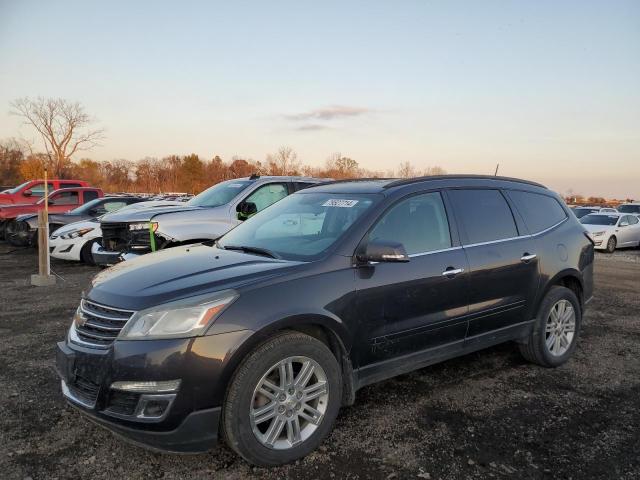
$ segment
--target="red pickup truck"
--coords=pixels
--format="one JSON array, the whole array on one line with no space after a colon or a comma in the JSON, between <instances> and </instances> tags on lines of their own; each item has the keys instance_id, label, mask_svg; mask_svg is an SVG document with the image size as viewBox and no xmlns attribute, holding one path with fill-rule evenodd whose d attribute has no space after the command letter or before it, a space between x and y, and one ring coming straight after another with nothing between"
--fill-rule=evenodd
<instances>
[{"instance_id":1,"label":"red pickup truck","mask_svg":"<svg viewBox=\"0 0 640 480\"><path fill-rule=\"evenodd\" d=\"M103 197L104 193L101 189L90 187L79 187L75 188L64 188L53 191L48 196L48 209L50 213L64 213L92 200ZM35 213L44 208L44 198L40 198L36 203L30 204L10 204L0 205L0 238L4 238L5 229L10 221L23 214L31 213Z\"/></svg>"},{"instance_id":2,"label":"red pickup truck","mask_svg":"<svg viewBox=\"0 0 640 480\"><path fill-rule=\"evenodd\" d=\"M0 193L0 205L9 204L34 204L41 200L44 195L44 180L38 179L25 182L18 186ZM48 179L47 183L49 193L62 188L68 188L89 187L88 182L79 180Z\"/></svg>"}]
</instances>

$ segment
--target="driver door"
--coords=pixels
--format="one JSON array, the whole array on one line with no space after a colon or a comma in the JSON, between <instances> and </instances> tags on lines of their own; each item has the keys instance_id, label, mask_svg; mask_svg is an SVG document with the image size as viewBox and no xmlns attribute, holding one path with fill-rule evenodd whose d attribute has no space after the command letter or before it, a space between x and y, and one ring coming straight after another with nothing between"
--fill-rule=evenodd
<instances>
[{"instance_id":1,"label":"driver door","mask_svg":"<svg viewBox=\"0 0 640 480\"><path fill-rule=\"evenodd\" d=\"M359 267L356 273L356 305L362 337L366 338L358 355L360 367L375 364L420 351L420 358L438 354L438 347L462 348L467 328L468 298L467 260L463 249L452 238L449 226L452 222L448 217L440 192L430 192L411 196L399 201L382 215L365 240L382 240L402 243L410 258L408 263L380 263Z\"/></svg>"}]
</instances>

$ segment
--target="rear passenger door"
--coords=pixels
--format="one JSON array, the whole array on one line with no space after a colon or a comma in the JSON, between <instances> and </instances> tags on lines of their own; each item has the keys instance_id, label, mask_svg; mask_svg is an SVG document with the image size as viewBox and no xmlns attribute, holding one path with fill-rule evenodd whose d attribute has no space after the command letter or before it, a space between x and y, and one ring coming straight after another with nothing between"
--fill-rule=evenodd
<instances>
[{"instance_id":1,"label":"rear passenger door","mask_svg":"<svg viewBox=\"0 0 640 480\"><path fill-rule=\"evenodd\" d=\"M519 230L513 213L503 193L497 189L453 189L446 192L452 204L469 264L469 328L467 334L467 341L482 340L491 332L493 337L498 330L506 336L512 335L513 328L521 328L517 325L530 319L530 310L533 303L539 282L538 263L534 239L529 236L522 224Z\"/></svg>"},{"instance_id":2,"label":"rear passenger door","mask_svg":"<svg viewBox=\"0 0 640 480\"><path fill-rule=\"evenodd\" d=\"M360 365L372 364L408 354L433 350L444 345L461 349L467 327L467 264L465 254L451 234L449 226L450 221L440 192L428 192L407 197L399 201L382 214L363 241L382 240L402 243L410 257L410 261L406 263L377 263L358 268L356 275L356 303L357 315L360 321L360 335L369 341L359 342L361 350L358 356Z\"/></svg>"}]
</instances>

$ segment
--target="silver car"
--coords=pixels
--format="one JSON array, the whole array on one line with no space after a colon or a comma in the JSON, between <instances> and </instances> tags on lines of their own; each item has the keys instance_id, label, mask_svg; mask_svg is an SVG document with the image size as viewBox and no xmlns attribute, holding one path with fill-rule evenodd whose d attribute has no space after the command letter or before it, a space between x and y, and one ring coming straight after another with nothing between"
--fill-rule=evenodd
<instances>
[{"instance_id":1,"label":"silver car","mask_svg":"<svg viewBox=\"0 0 640 480\"><path fill-rule=\"evenodd\" d=\"M101 218L102 242L94 244L92 251L93 259L97 265L111 265L127 259L157 250L175 246L217 239L247 218L296 191L331 180L308 177L286 176L253 176L221 182L209 188L182 205L132 211L115 212Z\"/></svg>"}]
</instances>

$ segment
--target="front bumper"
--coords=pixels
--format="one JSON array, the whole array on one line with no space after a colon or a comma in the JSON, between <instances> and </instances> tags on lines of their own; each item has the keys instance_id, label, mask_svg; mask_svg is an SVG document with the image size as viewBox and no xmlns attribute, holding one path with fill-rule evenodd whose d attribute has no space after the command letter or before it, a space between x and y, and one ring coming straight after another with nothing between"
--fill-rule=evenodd
<instances>
[{"instance_id":1,"label":"front bumper","mask_svg":"<svg viewBox=\"0 0 640 480\"><path fill-rule=\"evenodd\" d=\"M175 452L201 452L209 449L217 442L220 413L226 385L231 374L227 372L228 352L235 351L249 331L238 331L223 334L184 339L137 341L116 341L107 349L86 348L66 341L56 344L56 369L60 377L63 394L67 402L98 424L135 443L154 449ZM141 418L138 414L142 398L162 395L118 391L111 388L114 382L168 381L180 379L181 383L163 415L153 419Z\"/></svg>"},{"instance_id":2,"label":"front bumper","mask_svg":"<svg viewBox=\"0 0 640 480\"><path fill-rule=\"evenodd\" d=\"M134 253L127 253L123 252L106 250L103 246L96 242L93 245L91 250L93 259L96 265L105 266L111 266L126 260L130 260L141 255Z\"/></svg>"}]
</instances>

